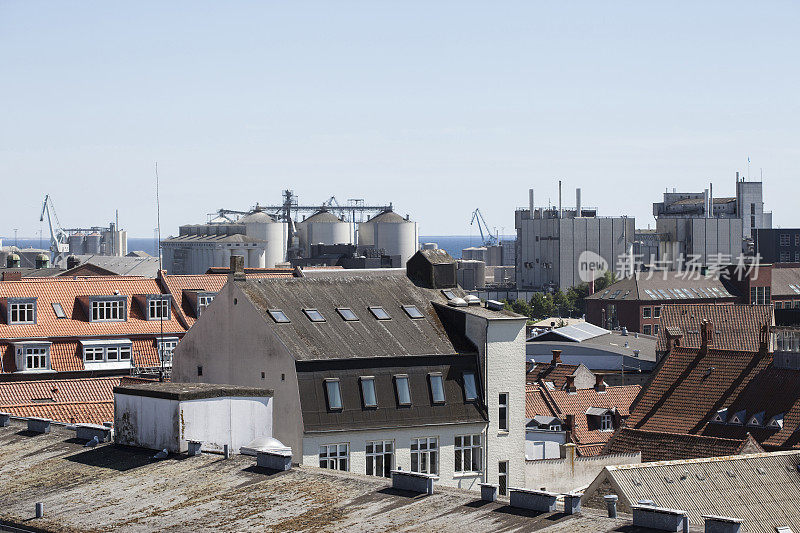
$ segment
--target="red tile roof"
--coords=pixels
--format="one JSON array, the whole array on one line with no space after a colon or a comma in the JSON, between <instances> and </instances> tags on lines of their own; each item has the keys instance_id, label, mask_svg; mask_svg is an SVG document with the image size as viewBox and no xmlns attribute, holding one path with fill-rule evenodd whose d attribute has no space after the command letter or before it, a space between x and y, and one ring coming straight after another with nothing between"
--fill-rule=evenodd
<instances>
[{"instance_id":1,"label":"red tile roof","mask_svg":"<svg viewBox=\"0 0 800 533\"><path fill-rule=\"evenodd\" d=\"M731 439L698 435L678 434L627 428L620 428L614 434L603 450L603 454L642 452L642 462L647 462L667 460L677 460L734 455L741 453L756 453L764 451L750 435L744 439Z\"/></svg>"},{"instance_id":2,"label":"red tile roof","mask_svg":"<svg viewBox=\"0 0 800 533\"><path fill-rule=\"evenodd\" d=\"M580 389L573 393L562 390L547 390L538 386L528 385L526 392L526 418L532 418L537 415L555 416L563 420L569 415L574 415L575 423L571 431L572 440L578 447L578 453L582 455L597 455L612 436L612 431L602 431L592 425L586 413L590 407L615 409L617 414L617 423L628 416L630 404L641 390L640 385L607 386L605 392L599 392L594 389Z\"/></svg>"},{"instance_id":3,"label":"red tile roof","mask_svg":"<svg viewBox=\"0 0 800 533\"><path fill-rule=\"evenodd\" d=\"M110 377L42 380L28 381L0 382L0 411L8 412L13 415L25 417L34 416L69 423L101 423L113 420L113 388L128 377Z\"/></svg>"},{"instance_id":4,"label":"red tile roof","mask_svg":"<svg viewBox=\"0 0 800 533\"><path fill-rule=\"evenodd\" d=\"M714 333L712 347L722 349L755 352L759 351L763 327L773 325L772 307L768 305L742 305L682 304L674 303L661 308L659 333L656 350L663 353L667 348L667 331L675 333L679 330L683 333L679 344L683 347L699 348L701 344L700 323L704 318L713 324Z\"/></svg>"},{"instance_id":5,"label":"red tile roof","mask_svg":"<svg viewBox=\"0 0 800 533\"><path fill-rule=\"evenodd\" d=\"M15 297L37 297L37 323L29 325L8 325L4 316L0 324L0 339L76 337L95 337L157 334L161 331L160 320L147 321L138 303L133 300L132 295L162 293L155 279L118 276L96 276L80 278L26 278L20 281L7 281L0 283L0 298ZM89 322L84 309L78 298L82 296L113 295L115 290L127 297L128 319L122 322ZM185 329L172 313L171 319L164 321L164 331L168 333L184 333ZM51 304L56 302L60 303L67 316L64 320L57 318Z\"/></svg>"},{"instance_id":6,"label":"red tile roof","mask_svg":"<svg viewBox=\"0 0 800 533\"><path fill-rule=\"evenodd\" d=\"M561 363L554 365L548 362L546 363L534 363L532 370L526 374L526 379L528 383L532 383L541 379L542 381L553 382L554 386L559 389L563 388L566 382L566 378L575 374L580 365L565 364Z\"/></svg>"},{"instance_id":7,"label":"red tile roof","mask_svg":"<svg viewBox=\"0 0 800 533\"><path fill-rule=\"evenodd\" d=\"M81 344L77 341L56 341L50 345L51 369L57 372L76 371L84 371L83 354ZM132 361L135 366L154 367L161 365L156 344L157 336L144 339L132 339ZM17 371L13 345L0 340L0 352L2 364L2 373L9 373Z\"/></svg>"}]
</instances>

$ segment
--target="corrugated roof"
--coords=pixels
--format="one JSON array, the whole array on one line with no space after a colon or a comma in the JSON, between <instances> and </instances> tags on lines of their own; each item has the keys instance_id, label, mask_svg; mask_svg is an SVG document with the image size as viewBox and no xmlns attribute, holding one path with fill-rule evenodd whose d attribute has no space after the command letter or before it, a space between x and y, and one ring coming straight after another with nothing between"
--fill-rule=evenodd
<instances>
[{"instance_id":1,"label":"corrugated roof","mask_svg":"<svg viewBox=\"0 0 800 533\"><path fill-rule=\"evenodd\" d=\"M678 329L682 334L681 347L699 348L701 344L700 324L703 319L712 322L714 333L712 346L717 349L758 352L763 338L762 328L774 324L772 305L746 305L680 304L676 303L668 306L663 306L661 310L660 325L656 350L662 352L667 350L667 331L676 334Z\"/></svg>"},{"instance_id":2,"label":"corrugated roof","mask_svg":"<svg viewBox=\"0 0 800 533\"><path fill-rule=\"evenodd\" d=\"M529 338L528 341L533 341L540 337L555 335L563 337L564 339L576 342L582 342L589 339L610 333L609 330L600 327L586 322L581 322L542 332Z\"/></svg>"},{"instance_id":3,"label":"corrugated roof","mask_svg":"<svg viewBox=\"0 0 800 533\"><path fill-rule=\"evenodd\" d=\"M299 360L388 357L410 355L441 355L454 354L458 351L449 337L431 302L438 302L445 305L447 301L440 291L417 287L403 273L390 275L374 276L344 275L279 279L247 280L238 284L292 354ZM275 324L268 312L272 308L280 308L289 319L289 323ZM358 317L358 321L343 321L337 311L337 307L350 307ZM415 305L425 316L421 319L410 319L402 309L402 305ZM307 308L317 309L327 319L323 322L311 322L302 310ZM378 320L368 309L372 306L384 307L391 320Z\"/></svg>"},{"instance_id":4,"label":"corrugated roof","mask_svg":"<svg viewBox=\"0 0 800 533\"><path fill-rule=\"evenodd\" d=\"M637 273L632 277L627 277L587 297L588 299L609 301L618 300L651 301L670 302L714 300L731 301L735 300L736 296L730 293L718 277L701 275L693 271L646 271Z\"/></svg>"},{"instance_id":5,"label":"corrugated roof","mask_svg":"<svg viewBox=\"0 0 800 533\"><path fill-rule=\"evenodd\" d=\"M800 531L800 475L798 471L800 452L774 452L711 458L671 461L607 467L601 475L609 480L619 497L628 506L642 500L652 500L656 506L686 510L690 523L703 523L703 515L725 516L742 519L743 531L750 533L774 533L777 526L789 526L794 531Z\"/></svg>"}]
</instances>

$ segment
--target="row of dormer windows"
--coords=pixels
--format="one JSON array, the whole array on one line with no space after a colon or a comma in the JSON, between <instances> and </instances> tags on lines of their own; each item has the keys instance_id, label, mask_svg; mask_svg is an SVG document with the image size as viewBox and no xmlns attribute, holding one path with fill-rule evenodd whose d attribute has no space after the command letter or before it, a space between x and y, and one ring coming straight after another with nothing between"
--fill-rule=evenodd
<instances>
[{"instance_id":1,"label":"row of dormer windows","mask_svg":"<svg viewBox=\"0 0 800 533\"><path fill-rule=\"evenodd\" d=\"M127 297L116 296L95 296L87 297L87 314L90 322L122 322L127 321ZM38 298L6 298L6 322L10 325L37 325L38 304ZM147 320L169 320L171 316L171 295L139 295L134 297L141 300L141 306ZM67 317L62 305L58 302L51 303L56 318L62 319ZM205 297L201 304L203 309L213 300L213 296Z\"/></svg>"}]
</instances>

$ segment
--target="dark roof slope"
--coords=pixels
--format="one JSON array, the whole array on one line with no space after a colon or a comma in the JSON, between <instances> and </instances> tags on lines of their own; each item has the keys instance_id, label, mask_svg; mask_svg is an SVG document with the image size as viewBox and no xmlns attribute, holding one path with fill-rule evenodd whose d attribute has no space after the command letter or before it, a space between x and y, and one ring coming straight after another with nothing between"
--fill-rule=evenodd
<instances>
[{"instance_id":1,"label":"dark roof slope","mask_svg":"<svg viewBox=\"0 0 800 533\"><path fill-rule=\"evenodd\" d=\"M796 299L800 299L800 294L792 286L800 288L800 268L794 267L788 267L777 265L773 265L771 272L771 295L774 297L791 297Z\"/></svg>"},{"instance_id":2,"label":"dark roof slope","mask_svg":"<svg viewBox=\"0 0 800 533\"><path fill-rule=\"evenodd\" d=\"M559 363L555 365L551 363L543 363L534 363L526 375L526 381L529 383L534 383L540 380L544 382L553 382L555 388L560 389L564 387L568 376L574 376L580 365L567 364Z\"/></svg>"},{"instance_id":3,"label":"dark roof slope","mask_svg":"<svg viewBox=\"0 0 800 533\"><path fill-rule=\"evenodd\" d=\"M744 439L731 439L699 435L679 434L628 428L620 428L614 434L603 450L603 454L608 454L641 452L643 462L711 457L760 452L764 450L750 435Z\"/></svg>"},{"instance_id":4,"label":"dark roof slope","mask_svg":"<svg viewBox=\"0 0 800 533\"><path fill-rule=\"evenodd\" d=\"M718 277L709 277L685 272L661 271L648 271L646 272L637 272L635 276L624 278L608 287L587 297L593 300L637 300L673 303L688 300L714 300L733 301L736 297L732 295Z\"/></svg>"},{"instance_id":5,"label":"dark roof slope","mask_svg":"<svg viewBox=\"0 0 800 533\"><path fill-rule=\"evenodd\" d=\"M679 328L683 337L680 342L681 347L699 348L701 344L700 322L705 319L712 323L714 331L712 346L717 349L755 352L759 352L764 327L773 324L771 305L750 305L675 304L662 307L658 340L656 350L662 352L667 349L667 330L676 332L675 328Z\"/></svg>"},{"instance_id":6,"label":"dark roof slope","mask_svg":"<svg viewBox=\"0 0 800 533\"><path fill-rule=\"evenodd\" d=\"M299 360L393 357L412 355L448 355L458 353L457 348L447 334L441 320L432 303L437 302L446 306L447 301L440 291L417 287L402 273L378 276L361 276L357 274L342 274L334 276L250 280L237 283L291 353ZM291 323L274 323L267 310L281 308ZM344 321L335 309L349 307L358 317L359 321ZM377 320L369 310L369 306L381 306L389 315L391 320ZM316 309L325 317L325 322L312 322L302 310L309 308ZM410 318L403 309L402 305L414 305L425 316L417 319ZM453 289L462 297L463 291Z\"/></svg>"}]
</instances>

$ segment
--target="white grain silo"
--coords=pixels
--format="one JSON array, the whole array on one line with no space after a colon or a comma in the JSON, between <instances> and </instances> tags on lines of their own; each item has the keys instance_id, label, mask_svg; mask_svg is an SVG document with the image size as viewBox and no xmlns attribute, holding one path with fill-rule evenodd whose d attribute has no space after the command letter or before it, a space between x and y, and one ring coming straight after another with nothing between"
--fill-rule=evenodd
<instances>
[{"instance_id":1,"label":"white grain silo","mask_svg":"<svg viewBox=\"0 0 800 533\"><path fill-rule=\"evenodd\" d=\"M251 267L271 268L286 260L287 224L275 221L273 217L262 211L258 210L239 219L237 223L245 225L247 236L263 242L263 245L248 251L247 265Z\"/></svg>"},{"instance_id":2,"label":"white grain silo","mask_svg":"<svg viewBox=\"0 0 800 533\"><path fill-rule=\"evenodd\" d=\"M418 225L407 217L404 218L391 210L387 210L359 225L359 246L370 246L376 249L382 249L386 255L399 255L402 266L418 251L419 244Z\"/></svg>"},{"instance_id":3,"label":"white grain silo","mask_svg":"<svg viewBox=\"0 0 800 533\"><path fill-rule=\"evenodd\" d=\"M325 244L329 245L340 244L352 244L353 240L352 231L350 223L344 221L325 209L322 209L311 216L296 224L301 248L306 257L311 256L310 249L311 245L318 244Z\"/></svg>"}]
</instances>

